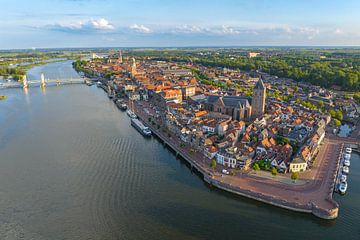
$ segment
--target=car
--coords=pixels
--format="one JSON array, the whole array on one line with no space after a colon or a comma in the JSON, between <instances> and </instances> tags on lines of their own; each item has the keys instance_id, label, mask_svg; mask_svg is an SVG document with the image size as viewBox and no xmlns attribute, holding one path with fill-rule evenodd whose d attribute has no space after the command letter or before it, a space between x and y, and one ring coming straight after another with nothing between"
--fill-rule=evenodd
<instances>
[{"instance_id":1,"label":"car","mask_svg":"<svg viewBox=\"0 0 360 240\"><path fill-rule=\"evenodd\" d=\"M345 182L346 183L341 183L339 186L339 191L341 194L345 194L347 189L347 183Z\"/></svg>"},{"instance_id":2,"label":"car","mask_svg":"<svg viewBox=\"0 0 360 240\"><path fill-rule=\"evenodd\" d=\"M349 167L350 165L350 160L345 160L344 162L344 166L345 166Z\"/></svg>"},{"instance_id":3,"label":"car","mask_svg":"<svg viewBox=\"0 0 360 240\"><path fill-rule=\"evenodd\" d=\"M346 182L347 178L347 175L342 174L340 177L340 182Z\"/></svg>"},{"instance_id":4,"label":"car","mask_svg":"<svg viewBox=\"0 0 360 240\"><path fill-rule=\"evenodd\" d=\"M346 174L349 174L349 167L345 166L342 168L342 172Z\"/></svg>"},{"instance_id":5,"label":"car","mask_svg":"<svg viewBox=\"0 0 360 240\"><path fill-rule=\"evenodd\" d=\"M225 169L223 169L222 172L224 174L229 175L229 171Z\"/></svg>"},{"instance_id":6,"label":"car","mask_svg":"<svg viewBox=\"0 0 360 240\"><path fill-rule=\"evenodd\" d=\"M352 148L348 147L347 147L345 151L346 153L350 154L352 152Z\"/></svg>"}]
</instances>

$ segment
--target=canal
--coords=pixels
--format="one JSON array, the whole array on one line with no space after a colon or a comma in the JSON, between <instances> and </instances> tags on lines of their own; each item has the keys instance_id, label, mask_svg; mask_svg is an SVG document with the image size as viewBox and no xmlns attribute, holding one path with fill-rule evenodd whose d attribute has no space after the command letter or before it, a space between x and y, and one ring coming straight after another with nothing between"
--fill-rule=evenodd
<instances>
[{"instance_id":1,"label":"canal","mask_svg":"<svg viewBox=\"0 0 360 240\"><path fill-rule=\"evenodd\" d=\"M144 239L301 239L360 239L360 158L353 153L347 195L334 197L340 204L340 211L338 219L331 221L322 220L308 214L299 214L253 201L214 189L209 187L167 148L154 138L146 139L130 126L130 121L126 114L118 110L101 89L84 85L69 85L60 87L30 88L26 93L21 89L2 90L0 95L7 95L8 99L0 102L0 239ZM45 76L63 78L77 76L71 67L71 61L49 64L31 69L27 75L35 77L43 72Z\"/></svg>"}]
</instances>

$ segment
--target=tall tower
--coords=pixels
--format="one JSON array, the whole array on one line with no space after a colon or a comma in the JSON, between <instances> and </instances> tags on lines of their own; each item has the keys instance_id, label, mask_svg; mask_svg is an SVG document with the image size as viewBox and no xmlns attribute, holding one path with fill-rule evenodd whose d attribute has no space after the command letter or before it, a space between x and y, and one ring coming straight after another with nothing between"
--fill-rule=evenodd
<instances>
[{"instance_id":1,"label":"tall tower","mask_svg":"<svg viewBox=\"0 0 360 240\"><path fill-rule=\"evenodd\" d=\"M265 111L266 92L266 88L261 78L260 78L258 82L256 84L253 90L252 104L252 117L253 119L260 118L262 117Z\"/></svg>"},{"instance_id":2,"label":"tall tower","mask_svg":"<svg viewBox=\"0 0 360 240\"><path fill-rule=\"evenodd\" d=\"M132 58L132 62L131 71L132 76L135 76L137 72L136 69L137 69L136 62L135 58Z\"/></svg>"},{"instance_id":3,"label":"tall tower","mask_svg":"<svg viewBox=\"0 0 360 240\"><path fill-rule=\"evenodd\" d=\"M119 54L118 62L121 63L119 64L123 63L122 53L120 49Z\"/></svg>"}]
</instances>

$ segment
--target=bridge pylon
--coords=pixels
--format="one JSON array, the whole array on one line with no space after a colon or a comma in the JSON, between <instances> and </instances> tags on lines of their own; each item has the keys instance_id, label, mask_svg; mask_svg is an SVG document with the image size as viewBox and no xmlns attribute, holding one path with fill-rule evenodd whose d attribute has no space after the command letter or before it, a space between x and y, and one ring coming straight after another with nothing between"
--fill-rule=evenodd
<instances>
[{"instance_id":1,"label":"bridge pylon","mask_svg":"<svg viewBox=\"0 0 360 240\"><path fill-rule=\"evenodd\" d=\"M24 75L23 80L23 88L26 89L29 87L28 80L27 81L27 77L28 76Z\"/></svg>"},{"instance_id":2,"label":"bridge pylon","mask_svg":"<svg viewBox=\"0 0 360 240\"><path fill-rule=\"evenodd\" d=\"M45 78L43 72L41 75L41 81L40 86L41 88L45 88L46 86Z\"/></svg>"}]
</instances>

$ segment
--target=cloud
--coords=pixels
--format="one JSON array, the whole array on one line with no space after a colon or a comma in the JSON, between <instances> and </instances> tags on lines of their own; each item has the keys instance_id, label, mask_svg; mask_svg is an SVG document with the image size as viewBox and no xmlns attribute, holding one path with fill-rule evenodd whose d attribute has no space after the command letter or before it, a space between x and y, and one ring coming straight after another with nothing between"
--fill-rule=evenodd
<instances>
[{"instance_id":1,"label":"cloud","mask_svg":"<svg viewBox=\"0 0 360 240\"><path fill-rule=\"evenodd\" d=\"M141 24L142 25L134 24L130 26L129 25L129 29L130 29L136 32L143 33L151 33L152 31L151 29Z\"/></svg>"},{"instance_id":2,"label":"cloud","mask_svg":"<svg viewBox=\"0 0 360 240\"><path fill-rule=\"evenodd\" d=\"M102 31L111 31L115 29L114 25L104 18L101 18L97 19L91 19L86 21L70 22L72 23L62 24L54 24L45 26L45 28L49 30L56 31L75 33L93 32Z\"/></svg>"}]
</instances>

